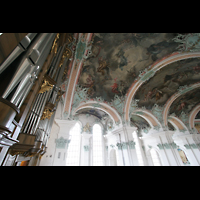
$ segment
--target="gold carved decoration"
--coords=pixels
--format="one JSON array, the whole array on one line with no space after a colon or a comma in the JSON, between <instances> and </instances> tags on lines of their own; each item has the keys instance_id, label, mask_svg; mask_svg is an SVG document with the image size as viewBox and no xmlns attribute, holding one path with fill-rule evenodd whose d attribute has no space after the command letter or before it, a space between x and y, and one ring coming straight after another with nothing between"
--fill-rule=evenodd
<instances>
[{"instance_id":1,"label":"gold carved decoration","mask_svg":"<svg viewBox=\"0 0 200 200\"><path fill-rule=\"evenodd\" d=\"M59 90L57 94L56 102L59 101L62 96L65 92L60 89Z\"/></svg>"},{"instance_id":2,"label":"gold carved decoration","mask_svg":"<svg viewBox=\"0 0 200 200\"><path fill-rule=\"evenodd\" d=\"M58 67L61 67L63 64L66 57L69 58L71 57L72 53L72 51L67 47L65 47L65 49L61 59Z\"/></svg>"},{"instance_id":3,"label":"gold carved decoration","mask_svg":"<svg viewBox=\"0 0 200 200\"><path fill-rule=\"evenodd\" d=\"M49 80L48 82L45 78L44 80L40 90L39 89L39 93L43 93L52 89L54 85L50 83L49 84Z\"/></svg>"},{"instance_id":4,"label":"gold carved decoration","mask_svg":"<svg viewBox=\"0 0 200 200\"><path fill-rule=\"evenodd\" d=\"M41 120L48 119L52 118L51 117L54 112L52 112L47 108L45 108L41 117Z\"/></svg>"},{"instance_id":5,"label":"gold carved decoration","mask_svg":"<svg viewBox=\"0 0 200 200\"><path fill-rule=\"evenodd\" d=\"M41 120L48 119L50 119L53 114L55 110L55 105L49 102L47 102L44 109L43 113L41 117Z\"/></svg>"},{"instance_id":6,"label":"gold carved decoration","mask_svg":"<svg viewBox=\"0 0 200 200\"><path fill-rule=\"evenodd\" d=\"M43 93L50 90L54 87L55 84L56 86L56 83L52 78L47 75L45 75L43 81L43 82L40 89L39 93Z\"/></svg>"},{"instance_id":7,"label":"gold carved decoration","mask_svg":"<svg viewBox=\"0 0 200 200\"><path fill-rule=\"evenodd\" d=\"M89 132L91 129L91 127L88 122L87 122L85 126L84 126L82 130L84 131L82 132Z\"/></svg>"},{"instance_id":8,"label":"gold carved decoration","mask_svg":"<svg viewBox=\"0 0 200 200\"><path fill-rule=\"evenodd\" d=\"M53 50L55 55L57 52L58 45L57 42L59 38L60 35L59 34L58 32L54 40L51 50L51 53Z\"/></svg>"}]
</instances>

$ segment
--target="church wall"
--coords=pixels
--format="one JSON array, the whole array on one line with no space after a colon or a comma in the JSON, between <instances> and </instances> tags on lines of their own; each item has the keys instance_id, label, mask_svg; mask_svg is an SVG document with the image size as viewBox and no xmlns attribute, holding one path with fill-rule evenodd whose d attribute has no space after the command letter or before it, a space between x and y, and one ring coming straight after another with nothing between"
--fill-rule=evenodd
<instances>
[{"instance_id":1,"label":"church wall","mask_svg":"<svg viewBox=\"0 0 200 200\"><path fill-rule=\"evenodd\" d=\"M177 145L183 150L187 157L190 163L189 165L199 166L199 148L193 148L193 143L200 141L199 135L191 137L188 137L192 135L178 136L173 137L174 132L164 131L166 132L155 132L150 135L145 137L141 137L141 149L143 152L143 161L146 166L153 166L152 159L150 153L150 149L153 148L158 152L161 162L162 166L184 166L180 156L177 150ZM64 148L56 148L55 139L63 138L68 139L69 135L69 131L74 125L75 121L61 120L55 120L52 127L51 135L48 142L48 148L46 154L41 158L40 166L65 166L67 155L67 146ZM115 150L118 155L118 161L117 165L126 166L137 166L139 165L135 149L125 148L119 149L117 145L119 142L119 132L121 136L121 142L126 141L124 135L124 131L120 129L107 133L105 137L103 137L104 143L103 147L104 149L104 162L105 166L109 166L112 164L111 157L111 153L113 149ZM85 166L92 165L92 134L84 132L81 135L81 150L80 165ZM88 118L82 118L80 122L84 125L88 122ZM190 145L190 149L184 146L188 140L188 142ZM84 150L84 146L89 146L89 151ZM90 119L90 124L93 125L95 121ZM129 134L129 142L131 139L131 134Z\"/></svg>"},{"instance_id":2,"label":"church wall","mask_svg":"<svg viewBox=\"0 0 200 200\"><path fill-rule=\"evenodd\" d=\"M59 138L58 137L60 126L59 128L58 124L54 121L51 132L48 142L47 146L47 150L43 157L42 158L40 162L40 166L52 166L54 162L55 157L57 152L56 151L56 146L55 139Z\"/></svg>"}]
</instances>

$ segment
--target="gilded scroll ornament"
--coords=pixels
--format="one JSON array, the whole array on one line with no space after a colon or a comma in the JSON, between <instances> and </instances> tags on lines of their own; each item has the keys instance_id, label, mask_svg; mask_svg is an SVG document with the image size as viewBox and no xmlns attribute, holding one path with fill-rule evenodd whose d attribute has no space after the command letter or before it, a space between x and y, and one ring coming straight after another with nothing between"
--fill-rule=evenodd
<instances>
[{"instance_id":1,"label":"gilded scroll ornament","mask_svg":"<svg viewBox=\"0 0 200 200\"><path fill-rule=\"evenodd\" d=\"M62 96L65 92L61 90L59 90L57 94L56 102L59 101Z\"/></svg>"},{"instance_id":2,"label":"gilded scroll ornament","mask_svg":"<svg viewBox=\"0 0 200 200\"><path fill-rule=\"evenodd\" d=\"M46 108L45 108L41 117L41 120L44 120L48 118L49 120L54 112L51 112L50 109Z\"/></svg>"},{"instance_id":3,"label":"gilded scroll ornament","mask_svg":"<svg viewBox=\"0 0 200 200\"><path fill-rule=\"evenodd\" d=\"M66 57L69 58L71 57L72 53L72 51L67 47L65 47L65 49L59 64L59 68L60 67L62 66L64 62Z\"/></svg>"},{"instance_id":4,"label":"gilded scroll ornament","mask_svg":"<svg viewBox=\"0 0 200 200\"><path fill-rule=\"evenodd\" d=\"M49 84L49 80L48 82L45 78L44 80L40 90L39 89L39 93L43 93L52 89L54 85L50 83Z\"/></svg>"},{"instance_id":5,"label":"gilded scroll ornament","mask_svg":"<svg viewBox=\"0 0 200 200\"><path fill-rule=\"evenodd\" d=\"M44 109L43 113L41 117L41 120L48 119L50 119L56 109L55 108L55 104L53 104L49 102L47 102Z\"/></svg>"},{"instance_id":6,"label":"gilded scroll ornament","mask_svg":"<svg viewBox=\"0 0 200 200\"><path fill-rule=\"evenodd\" d=\"M83 132L86 132L87 133L91 131L91 127L88 122L87 122L85 126L83 128Z\"/></svg>"},{"instance_id":7,"label":"gilded scroll ornament","mask_svg":"<svg viewBox=\"0 0 200 200\"><path fill-rule=\"evenodd\" d=\"M54 40L51 50L51 53L53 50L55 55L57 52L58 45L57 42L59 38L59 34L58 32Z\"/></svg>"}]
</instances>

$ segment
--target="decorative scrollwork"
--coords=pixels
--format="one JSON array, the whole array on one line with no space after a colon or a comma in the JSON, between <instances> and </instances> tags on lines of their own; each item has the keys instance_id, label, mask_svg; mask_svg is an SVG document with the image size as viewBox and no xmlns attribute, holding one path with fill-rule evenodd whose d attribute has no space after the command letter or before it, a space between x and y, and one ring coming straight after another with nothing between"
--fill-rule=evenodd
<instances>
[{"instance_id":1,"label":"decorative scrollwork","mask_svg":"<svg viewBox=\"0 0 200 200\"><path fill-rule=\"evenodd\" d=\"M57 52L58 45L57 42L59 38L60 34L59 36L59 33L58 33L55 38L51 49L51 53L53 50L55 55Z\"/></svg>"},{"instance_id":2,"label":"decorative scrollwork","mask_svg":"<svg viewBox=\"0 0 200 200\"><path fill-rule=\"evenodd\" d=\"M66 58L70 58L72 56L72 52L71 49L66 46L63 54L58 67L61 67L63 64Z\"/></svg>"},{"instance_id":3,"label":"decorative scrollwork","mask_svg":"<svg viewBox=\"0 0 200 200\"><path fill-rule=\"evenodd\" d=\"M40 90L39 89L39 93L43 93L52 89L54 85L49 82L48 80L44 79L43 83Z\"/></svg>"}]
</instances>

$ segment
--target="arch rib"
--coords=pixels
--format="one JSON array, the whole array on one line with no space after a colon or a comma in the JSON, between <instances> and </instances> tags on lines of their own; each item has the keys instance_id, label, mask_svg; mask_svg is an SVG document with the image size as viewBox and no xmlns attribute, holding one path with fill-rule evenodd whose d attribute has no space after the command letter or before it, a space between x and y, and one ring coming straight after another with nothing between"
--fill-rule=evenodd
<instances>
[{"instance_id":1,"label":"arch rib","mask_svg":"<svg viewBox=\"0 0 200 200\"><path fill-rule=\"evenodd\" d=\"M79 110L86 108L93 108L101 110L107 113L113 120L114 121L118 123L122 124L122 120L120 116L116 110L110 106L105 103L101 103L96 101L89 101L85 103L81 103L77 108L75 108L72 114L73 115ZM98 104L100 106L95 106Z\"/></svg>"},{"instance_id":2,"label":"arch rib","mask_svg":"<svg viewBox=\"0 0 200 200\"><path fill-rule=\"evenodd\" d=\"M180 90L170 97L166 103L164 107L163 113L163 117L164 125L167 126L167 118L168 112L170 108L170 107L175 100L182 95L187 93L188 92L192 90L200 87L200 83L196 83L196 84L191 85L186 88L182 90Z\"/></svg>"},{"instance_id":3,"label":"arch rib","mask_svg":"<svg viewBox=\"0 0 200 200\"><path fill-rule=\"evenodd\" d=\"M147 75L147 78L145 80L138 76L138 77L133 83L129 89L126 95L127 97L125 103L124 111L125 115L124 117L126 121L129 121L129 111L132 98L134 98L134 96L141 85L152 77L151 74L155 75L156 72L162 68L172 63L177 61L186 59L191 58L200 57L200 52L188 52L182 53L176 52L172 54L171 54L156 62L148 67L149 70L148 73L150 76L149 78ZM152 73L149 72L152 71Z\"/></svg>"},{"instance_id":4,"label":"arch rib","mask_svg":"<svg viewBox=\"0 0 200 200\"><path fill-rule=\"evenodd\" d=\"M194 123L195 118L197 114L200 110L200 103L196 105L192 110L189 115L189 125L190 129L193 129L195 124Z\"/></svg>"}]
</instances>

